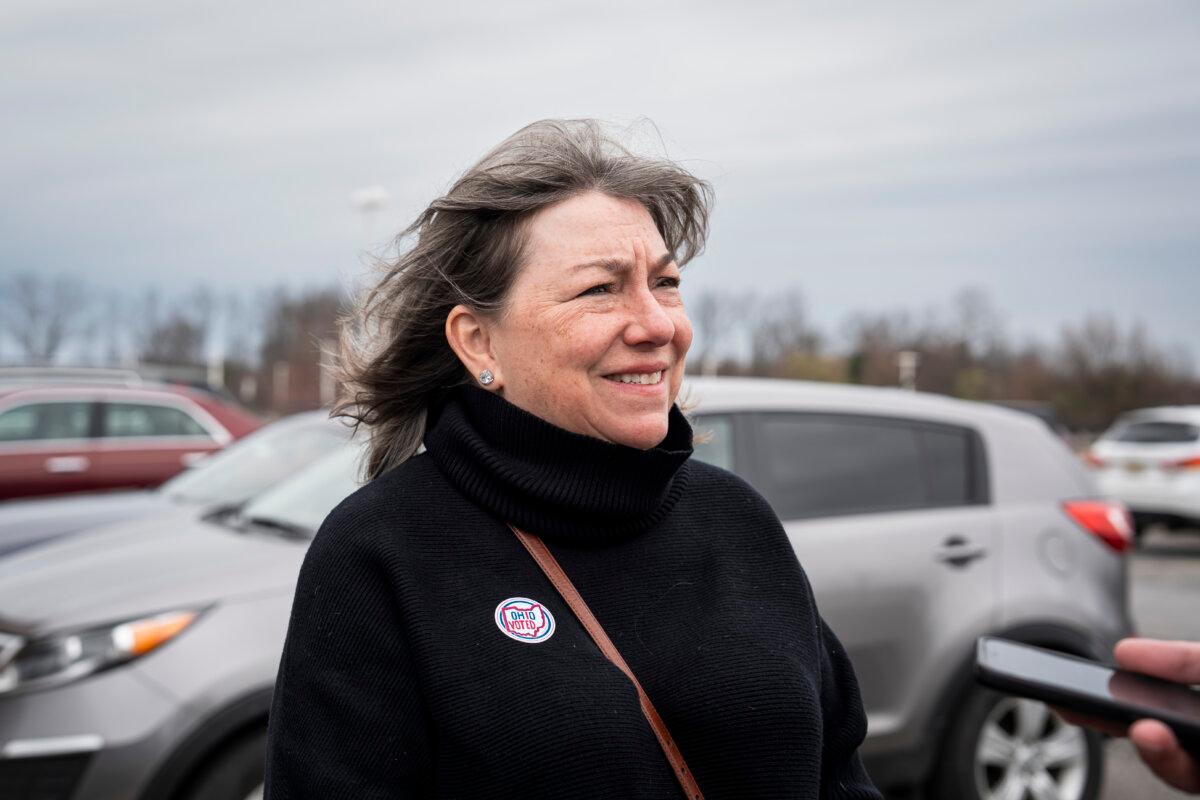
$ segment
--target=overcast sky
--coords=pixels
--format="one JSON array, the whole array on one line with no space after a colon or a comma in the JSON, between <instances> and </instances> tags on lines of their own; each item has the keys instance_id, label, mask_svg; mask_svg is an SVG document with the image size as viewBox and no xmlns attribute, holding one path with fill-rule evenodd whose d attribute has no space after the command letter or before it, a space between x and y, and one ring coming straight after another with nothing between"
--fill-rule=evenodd
<instances>
[{"instance_id":1,"label":"overcast sky","mask_svg":"<svg viewBox=\"0 0 1200 800\"><path fill-rule=\"evenodd\" d=\"M0 275L21 271L78 276L96 285L181 289L202 281L236 286L315 285L355 276L363 247L397 229L491 145L534 118L571 116L654 121L672 155L715 183L717 203L709 251L687 271L684 295L710 288L801 289L815 322L831 331L852 311L943 305L963 285L990 292L1015 338L1046 337L1090 311L1111 311L1127 322L1142 321L1156 340L1200 351L1200 2L858 3L473 3L94 2L90 0L9 0L0 7ZM372 184L386 187L393 200L370 229L350 201L352 191Z\"/></svg>"}]
</instances>

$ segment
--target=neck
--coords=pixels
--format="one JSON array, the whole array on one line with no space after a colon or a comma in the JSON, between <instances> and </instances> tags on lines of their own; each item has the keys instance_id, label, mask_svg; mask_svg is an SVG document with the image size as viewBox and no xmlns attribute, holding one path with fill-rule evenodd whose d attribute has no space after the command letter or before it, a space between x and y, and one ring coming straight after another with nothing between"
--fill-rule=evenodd
<instances>
[{"instance_id":1,"label":"neck","mask_svg":"<svg viewBox=\"0 0 1200 800\"><path fill-rule=\"evenodd\" d=\"M657 446L643 450L568 431L514 405L502 397L470 384L455 388L441 405L431 409L424 443L433 460L462 493L505 523L512 523L548 539L568 540L582 544L598 544L635 535L653 526L668 514L687 484L686 460L691 454L692 430L676 405L669 410L667 435Z\"/></svg>"}]
</instances>

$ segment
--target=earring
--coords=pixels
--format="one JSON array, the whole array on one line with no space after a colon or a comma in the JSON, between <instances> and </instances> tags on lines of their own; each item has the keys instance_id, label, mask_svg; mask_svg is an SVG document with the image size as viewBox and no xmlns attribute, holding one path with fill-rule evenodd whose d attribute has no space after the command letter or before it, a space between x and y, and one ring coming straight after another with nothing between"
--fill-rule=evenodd
<instances>
[{"instance_id":1,"label":"earring","mask_svg":"<svg viewBox=\"0 0 1200 800\"><path fill-rule=\"evenodd\" d=\"M484 385L490 385L494 380L494 376L491 370L485 368L479 375L480 382Z\"/></svg>"}]
</instances>

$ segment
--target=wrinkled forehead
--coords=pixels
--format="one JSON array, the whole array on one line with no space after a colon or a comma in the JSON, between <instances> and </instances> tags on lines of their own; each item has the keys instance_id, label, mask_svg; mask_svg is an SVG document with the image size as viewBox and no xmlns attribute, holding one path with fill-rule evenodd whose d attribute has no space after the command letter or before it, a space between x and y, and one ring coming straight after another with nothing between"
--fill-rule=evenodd
<instances>
[{"instance_id":1,"label":"wrinkled forehead","mask_svg":"<svg viewBox=\"0 0 1200 800\"><path fill-rule=\"evenodd\" d=\"M541 210L531 218L528 225L525 252L527 264L567 267L583 262L604 259L657 263L669 252L648 210L636 201L590 192L558 203Z\"/></svg>"}]
</instances>

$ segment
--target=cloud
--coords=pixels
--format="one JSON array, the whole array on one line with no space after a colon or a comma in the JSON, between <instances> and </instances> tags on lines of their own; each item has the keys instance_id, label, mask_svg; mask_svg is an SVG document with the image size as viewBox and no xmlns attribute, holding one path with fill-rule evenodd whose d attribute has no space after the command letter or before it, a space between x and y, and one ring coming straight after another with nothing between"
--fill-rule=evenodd
<instances>
[{"instance_id":1,"label":"cloud","mask_svg":"<svg viewBox=\"0 0 1200 800\"><path fill-rule=\"evenodd\" d=\"M832 320L861 307L920 303L949 296L962 280L992 289L1017 329L1044 330L1079 315L1080 303L1130 310L1166 339L1192 339L1190 301L1200 288L1193 264L1200 245L1200 103L1200 12L1194 4L1079 2L958 6L930 3L861 6L613 2L598 7L480 2L399 7L359 1L330 5L269 3L111 4L25 0L0 10L0 104L11 110L0 130L0 268L79 274L109 285L198 281L314 283L354 269L366 235L347 198L361 185L385 184L396 198L386 223L397 229L478 155L519 126L539 117L583 115L656 122L670 153L717 183L718 203L710 252L687 277L696 287L732 285L734 274L767 288L799 283L815 309Z\"/></svg>"}]
</instances>

